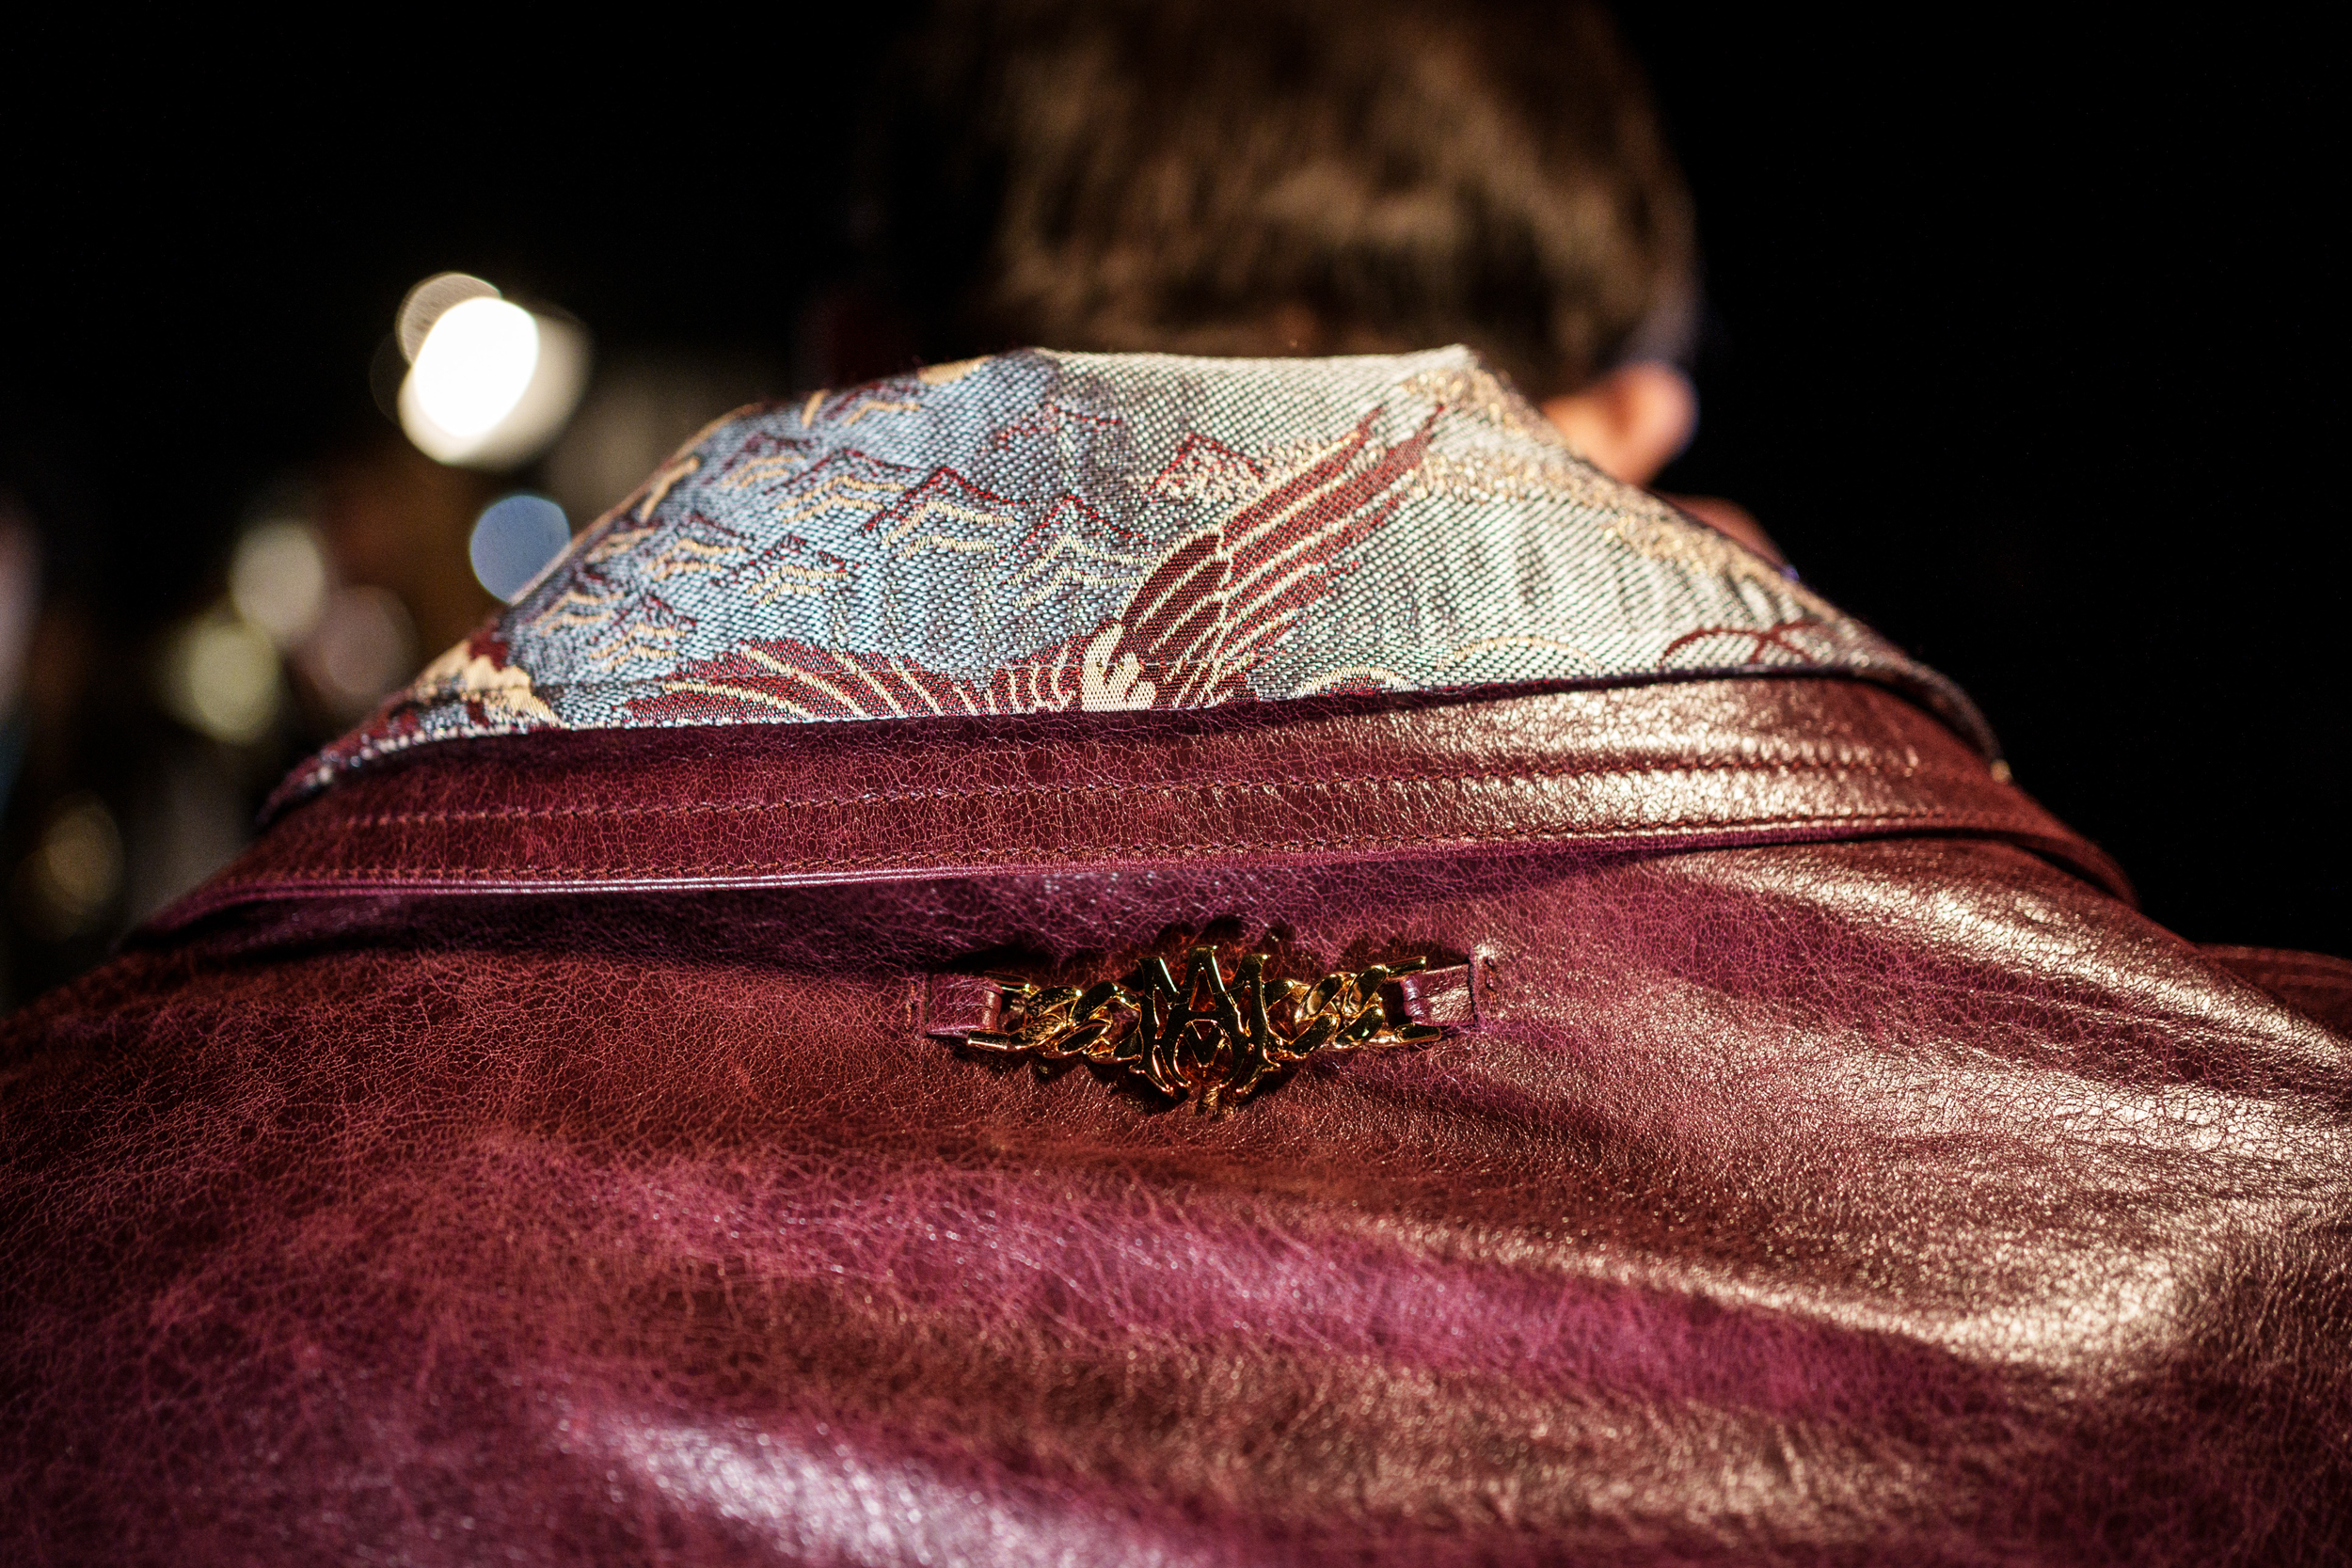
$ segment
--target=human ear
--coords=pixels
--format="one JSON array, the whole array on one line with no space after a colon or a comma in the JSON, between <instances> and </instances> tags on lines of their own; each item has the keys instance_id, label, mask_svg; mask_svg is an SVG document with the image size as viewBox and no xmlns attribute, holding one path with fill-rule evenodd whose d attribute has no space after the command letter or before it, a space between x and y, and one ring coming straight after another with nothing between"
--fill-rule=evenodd
<instances>
[{"instance_id":1,"label":"human ear","mask_svg":"<svg viewBox=\"0 0 2352 1568\"><path fill-rule=\"evenodd\" d=\"M1645 486L1687 445L1695 431L1698 413L1696 394L1688 378L1675 366L1654 361L1639 361L1618 367L1579 390L1544 401L1541 411L1579 452L1612 478Z\"/></svg>"}]
</instances>

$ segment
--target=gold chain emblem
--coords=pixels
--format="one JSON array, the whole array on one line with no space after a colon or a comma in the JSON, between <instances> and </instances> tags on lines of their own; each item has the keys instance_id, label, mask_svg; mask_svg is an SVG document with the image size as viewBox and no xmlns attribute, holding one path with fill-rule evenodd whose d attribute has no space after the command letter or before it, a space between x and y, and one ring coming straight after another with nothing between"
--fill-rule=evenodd
<instances>
[{"instance_id":1,"label":"gold chain emblem","mask_svg":"<svg viewBox=\"0 0 2352 1568\"><path fill-rule=\"evenodd\" d=\"M1392 1022L1380 992L1385 983L1426 967L1418 958L1324 976L1314 982L1265 980L1265 954L1243 954L1228 972L1210 946L1196 946L1187 957L1181 979L1160 957L1146 960L1123 981L1046 989L1020 980L1000 980L1003 1029L966 1033L966 1045L990 1052L1033 1055L1041 1064L1079 1059L1125 1070L1173 1099L1191 1099L1202 1114L1240 1101L1278 1072L1319 1053L1426 1045L1443 1037L1441 1027Z\"/></svg>"}]
</instances>

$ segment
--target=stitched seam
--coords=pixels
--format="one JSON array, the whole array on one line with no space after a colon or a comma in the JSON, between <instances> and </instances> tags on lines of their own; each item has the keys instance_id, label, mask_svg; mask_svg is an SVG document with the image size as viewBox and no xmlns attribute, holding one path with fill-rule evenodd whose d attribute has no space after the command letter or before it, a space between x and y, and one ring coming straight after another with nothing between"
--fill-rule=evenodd
<instances>
[{"instance_id":1,"label":"stitched seam","mask_svg":"<svg viewBox=\"0 0 2352 1568\"><path fill-rule=\"evenodd\" d=\"M701 815L739 815L852 805L1098 795L1175 795L1213 789L1278 795L1285 789L1354 790L1360 786L1414 784L1528 783L1568 777L1616 777L1697 774L1741 770L1758 772L1839 772L1878 769L1879 759L1820 760L1798 758L1761 764L1744 759L1692 763L1596 767L1564 766L1533 769L1365 775L1317 779L1289 774L1274 780L1213 778L1159 784L1015 784L738 801L698 801L645 806L582 804L549 807L392 812L319 818L312 834L421 823L652 817ZM1959 772L1916 764L1895 775L1904 779L1955 775Z\"/></svg>"},{"instance_id":2,"label":"stitched seam","mask_svg":"<svg viewBox=\"0 0 2352 1568\"><path fill-rule=\"evenodd\" d=\"M518 875L591 877L611 876L685 878L759 871L865 868L879 870L953 866L1025 858L1057 861L1100 855L1255 853L1492 842L1555 843L1592 838L1649 838L1709 827L1726 832L1793 825L1820 826L1934 821L1955 828L2016 826L2009 817L1979 814L1952 815L1923 811L1747 818L1735 821L1703 817L1645 826L1541 832L1503 830L1474 832L1368 835L1275 841L1249 840L1051 847L1025 845L973 849L957 858L861 856L706 863L691 866L648 863L593 865L537 865L525 862L502 868L449 866L421 863L306 871L294 874L321 880L352 880L426 873L453 881L494 880ZM265 885L275 879L260 877L245 885Z\"/></svg>"}]
</instances>

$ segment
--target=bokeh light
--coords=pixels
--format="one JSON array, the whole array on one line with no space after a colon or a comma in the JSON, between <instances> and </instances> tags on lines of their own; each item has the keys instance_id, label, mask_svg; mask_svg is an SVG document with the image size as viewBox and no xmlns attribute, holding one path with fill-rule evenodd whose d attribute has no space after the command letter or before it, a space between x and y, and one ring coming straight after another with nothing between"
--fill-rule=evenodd
<instances>
[{"instance_id":1,"label":"bokeh light","mask_svg":"<svg viewBox=\"0 0 2352 1568\"><path fill-rule=\"evenodd\" d=\"M240 539L230 564L229 579L231 604L245 620L264 632L278 648L287 650L301 642L317 626L327 602L331 575L326 550L314 529L299 520L280 519L257 525Z\"/></svg>"},{"instance_id":2,"label":"bokeh light","mask_svg":"<svg viewBox=\"0 0 2352 1568\"><path fill-rule=\"evenodd\" d=\"M53 813L33 852L19 865L13 894L19 915L30 927L54 941L87 933L98 925L123 887L124 857L120 833L111 811L96 796L86 792L63 800Z\"/></svg>"},{"instance_id":3,"label":"bokeh light","mask_svg":"<svg viewBox=\"0 0 2352 1568\"><path fill-rule=\"evenodd\" d=\"M515 410L528 388L540 356L539 331L532 314L504 300L483 297L464 300L441 314L426 337L413 363L408 385L417 409L437 433L464 445L477 441Z\"/></svg>"},{"instance_id":4,"label":"bokeh light","mask_svg":"<svg viewBox=\"0 0 2352 1568\"><path fill-rule=\"evenodd\" d=\"M451 308L470 298L501 298L501 291L482 278L462 273L451 272L435 275L413 287L404 300L396 318L395 338L402 356L412 364L437 320Z\"/></svg>"},{"instance_id":5,"label":"bokeh light","mask_svg":"<svg viewBox=\"0 0 2352 1568\"><path fill-rule=\"evenodd\" d=\"M165 651L161 695L167 709L188 725L224 744L246 745L259 739L277 719L281 700L280 661L268 634L224 609L185 622Z\"/></svg>"},{"instance_id":6,"label":"bokeh light","mask_svg":"<svg viewBox=\"0 0 2352 1568\"><path fill-rule=\"evenodd\" d=\"M528 309L501 296L488 283L467 275L444 273L411 289L397 320L397 341L412 363L396 397L399 420L414 445L444 464L496 469L515 467L540 454L562 431L584 390L589 360L587 334L559 314Z\"/></svg>"},{"instance_id":7,"label":"bokeh light","mask_svg":"<svg viewBox=\"0 0 2352 1568\"><path fill-rule=\"evenodd\" d=\"M513 603L569 542L569 523L561 506L545 497L522 491L503 498L481 513L470 536L469 553L476 578L487 591L503 601Z\"/></svg>"},{"instance_id":8,"label":"bokeh light","mask_svg":"<svg viewBox=\"0 0 2352 1568\"><path fill-rule=\"evenodd\" d=\"M328 599L316 629L298 656L298 665L338 721L348 722L365 713L415 671L419 657L414 622L398 595L378 586L356 585L337 589Z\"/></svg>"}]
</instances>

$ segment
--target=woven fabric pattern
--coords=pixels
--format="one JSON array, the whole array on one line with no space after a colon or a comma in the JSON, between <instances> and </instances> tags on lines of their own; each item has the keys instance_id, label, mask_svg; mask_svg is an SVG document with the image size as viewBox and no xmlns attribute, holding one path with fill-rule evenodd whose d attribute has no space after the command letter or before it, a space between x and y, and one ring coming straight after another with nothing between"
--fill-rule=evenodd
<instances>
[{"instance_id":1,"label":"woven fabric pattern","mask_svg":"<svg viewBox=\"0 0 2352 1568\"><path fill-rule=\"evenodd\" d=\"M1246 361L1021 351L738 412L711 426L575 544L517 602L288 782L287 795L308 794L356 765L420 742L544 729L857 721L933 715L1200 707L1232 701L1782 673L1840 673L1898 686L1990 750L1983 723L1958 689L1739 546L1580 460L1538 414L1466 349L1404 356Z\"/></svg>"}]
</instances>

